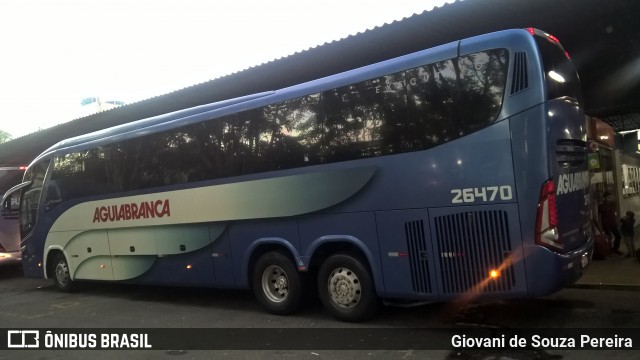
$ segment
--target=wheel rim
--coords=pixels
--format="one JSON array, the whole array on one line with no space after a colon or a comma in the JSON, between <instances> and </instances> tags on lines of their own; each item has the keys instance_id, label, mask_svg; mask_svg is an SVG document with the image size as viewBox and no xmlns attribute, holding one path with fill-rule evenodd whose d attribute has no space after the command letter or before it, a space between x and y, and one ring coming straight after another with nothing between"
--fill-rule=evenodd
<instances>
[{"instance_id":1,"label":"wheel rim","mask_svg":"<svg viewBox=\"0 0 640 360\"><path fill-rule=\"evenodd\" d=\"M347 268L341 267L332 271L328 279L328 292L333 303L338 307L346 309L355 307L360 302L362 291L360 281L354 272Z\"/></svg>"},{"instance_id":2,"label":"wheel rim","mask_svg":"<svg viewBox=\"0 0 640 360\"><path fill-rule=\"evenodd\" d=\"M284 301L287 297L289 292L289 280L284 270L278 266L274 265L271 265L264 270L262 277L262 284L263 292L270 301L277 303Z\"/></svg>"},{"instance_id":3,"label":"wheel rim","mask_svg":"<svg viewBox=\"0 0 640 360\"><path fill-rule=\"evenodd\" d=\"M56 265L55 276L56 274L56 279L59 284L63 286L67 284L68 280L68 276L69 272L67 264L63 261L61 261Z\"/></svg>"}]
</instances>

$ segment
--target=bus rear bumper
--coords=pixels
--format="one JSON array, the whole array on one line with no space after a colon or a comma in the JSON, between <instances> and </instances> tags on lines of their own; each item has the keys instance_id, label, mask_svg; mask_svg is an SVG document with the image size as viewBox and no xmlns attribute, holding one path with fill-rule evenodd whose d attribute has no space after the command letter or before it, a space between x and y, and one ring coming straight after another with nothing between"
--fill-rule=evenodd
<instances>
[{"instance_id":1,"label":"bus rear bumper","mask_svg":"<svg viewBox=\"0 0 640 360\"><path fill-rule=\"evenodd\" d=\"M584 245L577 249L564 253L558 253L546 248L539 246L533 246L529 247L525 261L527 276L528 291L531 296L543 296L556 292L573 284L582 276L591 262L594 248L594 241L592 236Z\"/></svg>"}]
</instances>

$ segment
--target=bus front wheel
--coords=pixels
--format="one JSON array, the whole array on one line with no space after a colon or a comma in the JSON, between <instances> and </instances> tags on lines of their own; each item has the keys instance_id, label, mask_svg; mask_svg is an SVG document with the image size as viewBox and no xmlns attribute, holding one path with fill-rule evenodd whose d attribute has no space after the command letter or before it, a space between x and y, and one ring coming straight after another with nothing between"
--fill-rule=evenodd
<instances>
[{"instance_id":1,"label":"bus front wheel","mask_svg":"<svg viewBox=\"0 0 640 360\"><path fill-rule=\"evenodd\" d=\"M58 289L64 292L71 292L73 288L73 282L71 278L68 264L64 255L58 252L53 258L53 278L56 285Z\"/></svg>"},{"instance_id":2,"label":"bus front wheel","mask_svg":"<svg viewBox=\"0 0 640 360\"><path fill-rule=\"evenodd\" d=\"M378 306L378 299L376 294L372 276L368 268L362 260L349 254L340 253L331 256L322 263L318 275L318 290L320 299L326 309L335 317L340 320L354 322L365 321L374 315Z\"/></svg>"},{"instance_id":3,"label":"bus front wheel","mask_svg":"<svg viewBox=\"0 0 640 360\"><path fill-rule=\"evenodd\" d=\"M257 261L254 267L252 279L252 286L255 296L260 304L268 311L274 314L281 315L286 315L294 312L299 309L303 301L303 283L300 275L292 262L287 255L279 251L265 253Z\"/></svg>"}]
</instances>

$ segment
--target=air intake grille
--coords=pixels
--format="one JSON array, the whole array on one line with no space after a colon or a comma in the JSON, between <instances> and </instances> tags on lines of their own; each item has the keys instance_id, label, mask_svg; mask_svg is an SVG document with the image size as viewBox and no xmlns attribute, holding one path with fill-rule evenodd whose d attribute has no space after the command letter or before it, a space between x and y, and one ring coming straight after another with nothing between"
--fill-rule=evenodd
<instances>
[{"instance_id":1,"label":"air intake grille","mask_svg":"<svg viewBox=\"0 0 640 360\"><path fill-rule=\"evenodd\" d=\"M474 211L435 217L435 229L440 261L440 273L442 277L442 290L444 294L452 294L466 292L500 292L510 290L515 284L514 268L508 263L501 270L501 276L495 279L488 280L489 270L498 269L509 257L512 251L509 233L507 212L502 210Z\"/></svg>"},{"instance_id":2,"label":"air intake grille","mask_svg":"<svg viewBox=\"0 0 640 360\"><path fill-rule=\"evenodd\" d=\"M405 232L409 251L412 282L413 290L418 293L431 293L431 286L428 263L428 253L423 221L413 221L405 223Z\"/></svg>"},{"instance_id":3,"label":"air intake grille","mask_svg":"<svg viewBox=\"0 0 640 360\"><path fill-rule=\"evenodd\" d=\"M556 151L556 156L559 167L575 167L583 165L587 159L587 152L586 143L580 140L566 139L557 140Z\"/></svg>"},{"instance_id":4,"label":"air intake grille","mask_svg":"<svg viewBox=\"0 0 640 360\"><path fill-rule=\"evenodd\" d=\"M514 62L513 77L512 82L511 95L513 95L527 88L528 88L528 77L527 58L525 52L515 52Z\"/></svg>"}]
</instances>

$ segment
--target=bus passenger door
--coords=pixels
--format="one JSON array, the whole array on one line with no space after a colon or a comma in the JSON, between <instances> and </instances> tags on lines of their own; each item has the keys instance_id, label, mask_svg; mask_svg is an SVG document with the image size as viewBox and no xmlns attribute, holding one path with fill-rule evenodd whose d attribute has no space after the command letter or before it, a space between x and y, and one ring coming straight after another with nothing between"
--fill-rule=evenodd
<instances>
[{"instance_id":1,"label":"bus passenger door","mask_svg":"<svg viewBox=\"0 0 640 360\"><path fill-rule=\"evenodd\" d=\"M384 297L410 298L417 295L422 299L428 298L432 295L437 296L438 287L436 281L432 243L431 243L427 209L422 210L412 210L380 211L376 212L376 221L378 230L380 253L383 272L385 290Z\"/></svg>"}]
</instances>

